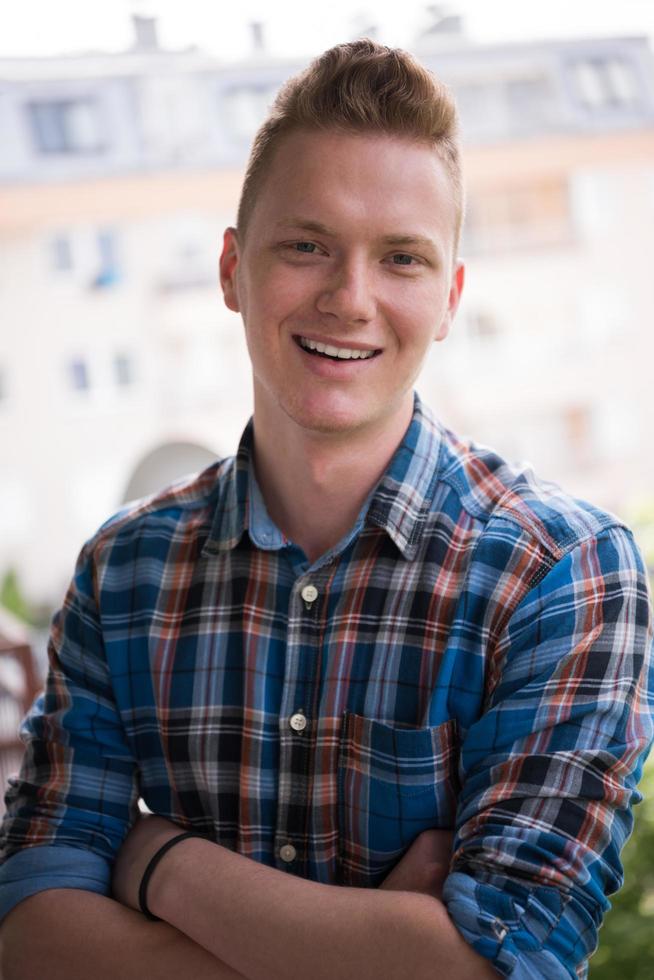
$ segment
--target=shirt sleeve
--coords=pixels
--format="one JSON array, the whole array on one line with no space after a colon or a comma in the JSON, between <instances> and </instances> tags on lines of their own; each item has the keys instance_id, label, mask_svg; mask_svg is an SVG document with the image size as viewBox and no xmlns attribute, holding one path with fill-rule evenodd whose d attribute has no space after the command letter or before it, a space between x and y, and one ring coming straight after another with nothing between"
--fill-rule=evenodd
<instances>
[{"instance_id":1,"label":"shirt sleeve","mask_svg":"<svg viewBox=\"0 0 654 980\"><path fill-rule=\"evenodd\" d=\"M110 894L110 866L106 860L91 852L64 845L26 848L15 853L0 866L0 922L19 902L45 889L64 888L80 889L106 895Z\"/></svg>"},{"instance_id":2,"label":"shirt sleeve","mask_svg":"<svg viewBox=\"0 0 654 980\"><path fill-rule=\"evenodd\" d=\"M569 551L523 598L494 645L488 671L497 678L483 716L467 731L462 748L462 789L459 803L452 867L442 894L450 916L465 938L503 974L516 979L586 977L588 958L597 946L597 934L611 894L623 884L620 851L633 829L632 805L642 798L636 787L654 734L651 707L652 679L652 623L646 571L629 531L615 526Z\"/></svg>"},{"instance_id":3,"label":"shirt sleeve","mask_svg":"<svg viewBox=\"0 0 654 980\"><path fill-rule=\"evenodd\" d=\"M52 887L88 887L80 882L95 882L91 890L98 891L98 881L108 895L111 863L138 811L137 767L129 749L113 695L110 671L105 654L97 601L92 542L83 549L62 608L54 617L49 644L49 669L43 694L37 699L21 725L20 735L26 746L20 773L11 779L5 798L6 810L0 833L4 912L27 896L18 871L29 867L30 894Z\"/></svg>"}]
</instances>

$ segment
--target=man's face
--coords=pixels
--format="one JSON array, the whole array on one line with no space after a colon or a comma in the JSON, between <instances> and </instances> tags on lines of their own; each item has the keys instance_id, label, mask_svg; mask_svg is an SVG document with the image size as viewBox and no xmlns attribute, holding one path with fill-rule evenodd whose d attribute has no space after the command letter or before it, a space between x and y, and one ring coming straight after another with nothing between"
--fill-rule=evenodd
<instances>
[{"instance_id":1,"label":"man's face","mask_svg":"<svg viewBox=\"0 0 654 980\"><path fill-rule=\"evenodd\" d=\"M287 135L277 148L255 204L243 243L228 229L221 261L221 281L227 307L242 314L254 376L255 420L322 433L375 432L411 419L412 387L432 342L447 336L463 284L463 268L453 254L456 217L449 177L435 150L424 144L385 135L298 132Z\"/></svg>"}]
</instances>

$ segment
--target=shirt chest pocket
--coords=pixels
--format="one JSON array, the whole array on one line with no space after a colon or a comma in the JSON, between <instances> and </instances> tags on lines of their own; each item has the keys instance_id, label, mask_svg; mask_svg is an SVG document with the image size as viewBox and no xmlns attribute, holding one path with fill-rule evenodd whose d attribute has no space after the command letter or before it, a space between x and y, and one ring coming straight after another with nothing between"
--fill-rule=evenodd
<instances>
[{"instance_id":1,"label":"shirt chest pocket","mask_svg":"<svg viewBox=\"0 0 654 980\"><path fill-rule=\"evenodd\" d=\"M458 793L458 744L455 720L450 720L436 727L415 729L397 728L357 715L345 713L338 766L339 861L340 881L346 886L377 887L411 843L422 831L432 828L453 829Z\"/></svg>"}]
</instances>

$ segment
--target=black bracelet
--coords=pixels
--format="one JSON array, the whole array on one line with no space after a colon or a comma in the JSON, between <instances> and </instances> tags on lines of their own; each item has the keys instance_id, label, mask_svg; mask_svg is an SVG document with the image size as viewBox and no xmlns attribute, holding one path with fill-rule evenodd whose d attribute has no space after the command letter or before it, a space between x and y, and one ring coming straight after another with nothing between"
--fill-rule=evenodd
<instances>
[{"instance_id":1,"label":"black bracelet","mask_svg":"<svg viewBox=\"0 0 654 980\"><path fill-rule=\"evenodd\" d=\"M149 909L147 903L147 887L150 879L158 863L170 848L181 841L185 839L194 837L206 840L202 835L192 832L183 832L168 840L153 856L150 860L146 868L141 881L139 889L138 897L140 909L147 919L154 921L161 921L160 918L152 914Z\"/></svg>"}]
</instances>

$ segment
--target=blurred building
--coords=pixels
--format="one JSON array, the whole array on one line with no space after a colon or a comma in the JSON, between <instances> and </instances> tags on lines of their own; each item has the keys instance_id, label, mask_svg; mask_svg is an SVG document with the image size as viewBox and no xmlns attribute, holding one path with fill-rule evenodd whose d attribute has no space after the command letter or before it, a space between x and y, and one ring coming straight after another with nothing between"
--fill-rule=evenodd
<instances>
[{"instance_id":1,"label":"blurred building","mask_svg":"<svg viewBox=\"0 0 654 980\"><path fill-rule=\"evenodd\" d=\"M217 261L223 228L234 221L242 171L253 133L282 81L303 66L267 55L261 25L254 25L252 58L226 65L198 50L161 50L152 19L135 17L135 46L125 53L0 61L0 569L16 568L31 599L57 603L82 540L123 503L234 449L251 404L249 369L240 320L224 308L218 292ZM470 205L463 248L469 271L463 307L451 339L433 349L419 388L447 422L514 457L530 458L541 472L613 509L624 509L653 485L654 462L644 456L654 421L649 372L654 353L650 327L654 300L649 264L654 213L654 65L645 38L620 38L483 47L469 45L456 18L445 18L427 26L413 50L451 86L461 104Z\"/></svg>"},{"instance_id":2,"label":"blurred building","mask_svg":"<svg viewBox=\"0 0 654 980\"><path fill-rule=\"evenodd\" d=\"M652 388L654 289L648 268L654 243L654 59L647 39L623 37L477 47L462 44L460 23L454 18L441 21L416 44L416 53L454 89L462 116L469 206L461 249L468 269L461 312L447 346L435 350L422 380L453 427L498 447L512 458L527 458L542 473L600 504L629 516L641 500L654 497L654 461L651 454L654 411Z\"/></svg>"}]
</instances>

